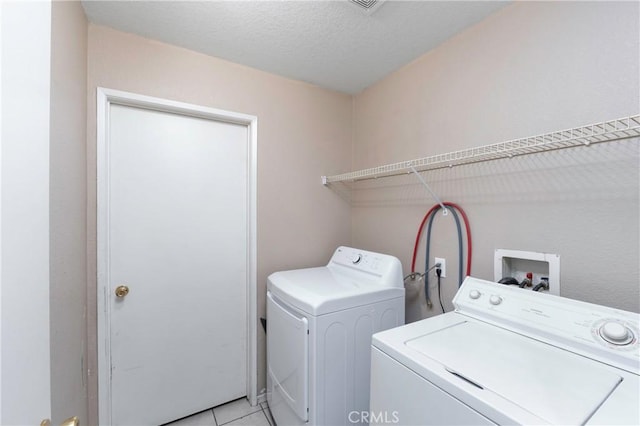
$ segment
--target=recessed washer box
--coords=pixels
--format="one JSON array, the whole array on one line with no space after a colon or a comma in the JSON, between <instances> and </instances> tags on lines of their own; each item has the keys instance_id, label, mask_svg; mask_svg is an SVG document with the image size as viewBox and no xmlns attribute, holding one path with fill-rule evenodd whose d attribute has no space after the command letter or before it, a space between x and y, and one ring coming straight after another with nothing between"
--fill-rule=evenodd
<instances>
[{"instance_id":1,"label":"recessed washer box","mask_svg":"<svg viewBox=\"0 0 640 426\"><path fill-rule=\"evenodd\" d=\"M542 277L547 277L549 281L549 288L548 292L556 295L560 295L560 256L556 254L542 253L536 252L505 249L496 249L494 256L494 279L496 282L505 277L512 277L521 282L526 278L527 273L533 273L532 285L535 286L540 283ZM534 287L525 287L529 290Z\"/></svg>"}]
</instances>

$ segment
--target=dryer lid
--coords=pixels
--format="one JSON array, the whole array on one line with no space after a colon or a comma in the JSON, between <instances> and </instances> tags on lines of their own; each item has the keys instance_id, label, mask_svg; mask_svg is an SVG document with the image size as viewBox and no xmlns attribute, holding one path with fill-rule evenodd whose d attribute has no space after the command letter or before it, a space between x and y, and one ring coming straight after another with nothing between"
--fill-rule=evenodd
<instances>
[{"instance_id":1,"label":"dryer lid","mask_svg":"<svg viewBox=\"0 0 640 426\"><path fill-rule=\"evenodd\" d=\"M617 373L605 365L570 352L491 325L465 321L437 331L406 341L406 346L442 364L451 374L450 382L460 386L463 381L470 382L485 391L493 393L551 424L584 424L615 389L622 379Z\"/></svg>"},{"instance_id":2,"label":"dryer lid","mask_svg":"<svg viewBox=\"0 0 640 426\"><path fill-rule=\"evenodd\" d=\"M354 274L344 274L334 268L321 267L284 271L273 273L268 278L267 288L275 294L279 299L296 308L311 315L316 316L364 305L375 303L394 298L404 297L404 288L386 286L371 278Z\"/></svg>"}]
</instances>

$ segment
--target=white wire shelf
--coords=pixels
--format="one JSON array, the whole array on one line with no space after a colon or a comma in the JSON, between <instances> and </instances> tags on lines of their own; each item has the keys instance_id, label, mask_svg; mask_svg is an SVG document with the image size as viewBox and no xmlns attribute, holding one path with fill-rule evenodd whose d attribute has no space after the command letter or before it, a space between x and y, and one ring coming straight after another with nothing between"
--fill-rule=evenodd
<instances>
[{"instance_id":1,"label":"white wire shelf","mask_svg":"<svg viewBox=\"0 0 640 426\"><path fill-rule=\"evenodd\" d=\"M622 118L554 132L457 151L406 161L330 176L322 176L322 184L327 185L335 182L363 180L438 169L460 165L487 161L542 152L588 145L636 137L640 137L640 114Z\"/></svg>"}]
</instances>

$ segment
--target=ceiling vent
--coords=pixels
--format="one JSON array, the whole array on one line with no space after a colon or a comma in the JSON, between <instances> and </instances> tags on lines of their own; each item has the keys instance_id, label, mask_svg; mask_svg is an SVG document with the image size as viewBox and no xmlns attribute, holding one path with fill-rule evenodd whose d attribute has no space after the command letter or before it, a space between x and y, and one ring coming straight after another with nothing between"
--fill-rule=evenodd
<instances>
[{"instance_id":1,"label":"ceiling vent","mask_svg":"<svg viewBox=\"0 0 640 426\"><path fill-rule=\"evenodd\" d=\"M358 7L361 11L367 15L371 15L377 10L378 10L384 1L385 0L350 0L350 2Z\"/></svg>"}]
</instances>

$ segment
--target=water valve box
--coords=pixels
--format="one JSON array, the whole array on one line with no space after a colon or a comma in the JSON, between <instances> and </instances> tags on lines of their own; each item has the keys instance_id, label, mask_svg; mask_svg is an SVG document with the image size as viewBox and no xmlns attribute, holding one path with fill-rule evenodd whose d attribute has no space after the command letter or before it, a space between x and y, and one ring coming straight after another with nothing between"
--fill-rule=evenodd
<instances>
[{"instance_id":1,"label":"water valve box","mask_svg":"<svg viewBox=\"0 0 640 426\"><path fill-rule=\"evenodd\" d=\"M494 279L496 282L505 277L512 277L521 282L527 277L527 273L533 274L532 285L535 286L540 283L543 277L548 278L549 286L548 292L556 295L560 295L560 256L556 254L541 253L528 251L501 249L496 249L494 257ZM526 287L526 289L531 289L534 287Z\"/></svg>"}]
</instances>

